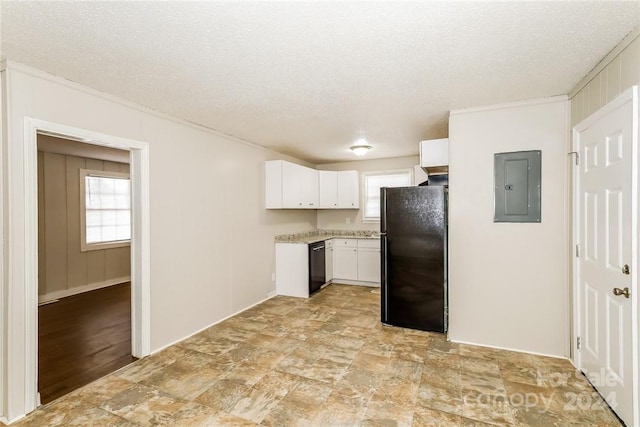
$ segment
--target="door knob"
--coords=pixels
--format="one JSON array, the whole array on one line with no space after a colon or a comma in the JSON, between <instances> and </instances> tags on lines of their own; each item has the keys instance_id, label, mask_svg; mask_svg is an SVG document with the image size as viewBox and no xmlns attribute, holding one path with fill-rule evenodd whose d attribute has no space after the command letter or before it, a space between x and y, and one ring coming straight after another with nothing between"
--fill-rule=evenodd
<instances>
[{"instance_id":1,"label":"door knob","mask_svg":"<svg viewBox=\"0 0 640 427\"><path fill-rule=\"evenodd\" d=\"M625 289L615 288L613 290L613 294L617 296L623 295L625 298L629 298L630 296L629 288L627 287L623 288Z\"/></svg>"},{"instance_id":2,"label":"door knob","mask_svg":"<svg viewBox=\"0 0 640 427\"><path fill-rule=\"evenodd\" d=\"M622 272L623 274L628 275L630 274L630 269L628 265L626 263L622 268Z\"/></svg>"}]
</instances>

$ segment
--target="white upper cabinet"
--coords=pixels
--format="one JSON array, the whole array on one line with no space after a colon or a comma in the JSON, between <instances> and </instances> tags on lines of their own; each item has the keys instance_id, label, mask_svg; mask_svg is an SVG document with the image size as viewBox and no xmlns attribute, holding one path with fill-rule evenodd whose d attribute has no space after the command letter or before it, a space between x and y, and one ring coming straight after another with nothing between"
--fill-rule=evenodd
<instances>
[{"instance_id":1,"label":"white upper cabinet","mask_svg":"<svg viewBox=\"0 0 640 427\"><path fill-rule=\"evenodd\" d=\"M344 171L320 171L282 160L274 160L265 162L265 196L267 209L359 209L359 172L354 170Z\"/></svg>"},{"instance_id":2,"label":"white upper cabinet","mask_svg":"<svg viewBox=\"0 0 640 427\"><path fill-rule=\"evenodd\" d=\"M282 161L267 161L265 164L265 205L266 209L276 209L283 208L282 170Z\"/></svg>"},{"instance_id":3,"label":"white upper cabinet","mask_svg":"<svg viewBox=\"0 0 640 427\"><path fill-rule=\"evenodd\" d=\"M442 138L444 139L426 140L420 142L420 166L424 168L444 166L448 166L449 163L448 158L448 138Z\"/></svg>"},{"instance_id":4,"label":"white upper cabinet","mask_svg":"<svg viewBox=\"0 0 640 427\"><path fill-rule=\"evenodd\" d=\"M318 170L302 167L302 176L300 194L300 199L305 208L314 209L318 208L319 191L318 176Z\"/></svg>"},{"instance_id":5,"label":"white upper cabinet","mask_svg":"<svg viewBox=\"0 0 640 427\"><path fill-rule=\"evenodd\" d=\"M283 161L281 162L282 172L282 180L281 184L282 200L282 208L304 208L301 196L302 189L303 169L305 167L295 164Z\"/></svg>"},{"instance_id":6,"label":"white upper cabinet","mask_svg":"<svg viewBox=\"0 0 640 427\"><path fill-rule=\"evenodd\" d=\"M318 175L316 170L282 160L276 160L272 161L267 161L265 165L265 196L267 209L293 208L300 209L316 209L318 206Z\"/></svg>"},{"instance_id":7,"label":"white upper cabinet","mask_svg":"<svg viewBox=\"0 0 640 427\"><path fill-rule=\"evenodd\" d=\"M337 174L337 207L343 209L359 209L359 176L358 171L351 170L349 171L339 171Z\"/></svg>"},{"instance_id":8,"label":"white upper cabinet","mask_svg":"<svg viewBox=\"0 0 640 427\"><path fill-rule=\"evenodd\" d=\"M359 209L359 172L354 170L344 171L326 171L320 170L319 172L319 190L320 194L319 198L320 208L327 209Z\"/></svg>"},{"instance_id":9,"label":"white upper cabinet","mask_svg":"<svg viewBox=\"0 0 640 427\"><path fill-rule=\"evenodd\" d=\"M319 177L319 207L326 209L334 209L338 207L338 171L327 171L321 170L318 171Z\"/></svg>"}]
</instances>

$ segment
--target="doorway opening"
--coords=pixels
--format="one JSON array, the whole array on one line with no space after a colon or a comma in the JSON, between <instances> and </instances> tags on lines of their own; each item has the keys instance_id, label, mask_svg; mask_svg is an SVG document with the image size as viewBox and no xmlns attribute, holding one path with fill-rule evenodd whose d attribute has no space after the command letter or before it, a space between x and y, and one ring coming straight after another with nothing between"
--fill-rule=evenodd
<instances>
[{"instance_id":1,"label":"doorway opening","mask_svg":"<svg viewBox=\"0 0 640 427\"><path fill-rule=\"evenodd\" d=\"M129 151L93 145L39 133L37 137L38 155L38 387L41 403L45 404L118 369L136 360L131 353L131 220Z\"/></svg>"},{"instance_id":2,"label":"doorway opening","mask_svg":"<svg viewBox=\"0 0 640 427\"><path fill-rule=\"evenodd\" d=\"M28 413L36 409L40 402L38 390L38 187L38 164L37 141L38 135L48 135L78 142L88 145L121 149L129 152L131 185L131 241L130 245L131 353L134 357L140 358L150 354L150 233L149 194L149 147L148 143L59 124L29 117L24 118L24 144L19 157L22 161L24 184L20 189L24 210L22 249L17 260L24 266L24 282L20 287L24 293L24 310L17 313L16 322L10 323L9 332L24 334L24 346L13 351L20 359L10 358L6 368L24 378L24 387L20 385L21 393L11 382L7 390L9 396L24 396L16 401L23 405L21 411Z\"/></svg>"}]
</instances>

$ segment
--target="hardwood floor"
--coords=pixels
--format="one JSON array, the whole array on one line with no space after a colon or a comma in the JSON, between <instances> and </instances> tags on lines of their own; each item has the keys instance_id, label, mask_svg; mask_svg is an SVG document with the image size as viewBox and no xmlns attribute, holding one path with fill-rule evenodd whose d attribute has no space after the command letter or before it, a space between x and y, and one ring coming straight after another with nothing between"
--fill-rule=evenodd
<instances>
[{"instance_id":1,"label":"hardwood floor","mask_svg":"<svg viewBox=\"0 0 640 427\"><path fill-rule=\"evenodd\" d=\"M136 360L131 354L131 289L130 282L60 299L56 302L40 306L38 310L39 344L39 360L38 385L42 404L47 403L82 386L106 375Z\"/></svg>"}]
</instances>

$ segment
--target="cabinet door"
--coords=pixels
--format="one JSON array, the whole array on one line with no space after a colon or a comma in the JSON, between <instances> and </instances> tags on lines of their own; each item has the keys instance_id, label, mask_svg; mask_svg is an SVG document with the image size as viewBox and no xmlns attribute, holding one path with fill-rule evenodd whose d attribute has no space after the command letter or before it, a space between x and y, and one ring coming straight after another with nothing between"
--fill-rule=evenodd
<instances>
[{"instance_id":1,"label":"cabinet door","mask_svg":"<svg viewBox=\"0 0 640 427\"><path fill-rule=\"evenodd\" d=\"M358 249L354 247L340 247L334 246L333 250L334 255L333 264L333 277L336 279L357 280L357 253Z\"/></svg>"},{"instance_id":2,"label":"cabinet door","mask_svg":"<svg viewBox=\"0 0 640 427\"><path fill-rule=\"evenodd\" d=\"M449 164L448 159L448 138L443 139L429 140L421 141L419 145L420 151L420 166L425 168L434 167L446 166Z\"/></svg>"},{"instance_id":3,"label":"cabinet door","mask_svg":"<svg viewBox=\"0 0 640 427\"><path fill-rule=\"evenodd\" d=\"M357 257L357 263L358 267L357 276L359 281L363 281L380 283L381 279L381 262L379 249L371 248L358 248Z\"/></svg>"},{"instance_id":4,"label":"cabinet door","mask_svg":"<svg viewBox=\"0 0 640 427\"><path fill-rule=\"evenodd\" d=\"M265 205L266 209L277 209L282 208L282 165L283 161L277 160L265 162Z\"/></svg>"},{"instance_id":5,"label":"cabinet door","mask_svg":"<svg viewBox=\"0 0 640 427\"><path fill-rule=\"evenodd\" d=\"M327 209L337 208L338 204L338 197L337 193L338 183L338 172L334 171L324 171L318 171L319 187L319 207Z\"/></svg>"},{"instance_id":6,"label":"cabinet door","mask_svg":"<svg viewBox=\"0 0 640 427\"><path fill-rule=\"evenodd\" d=\"M317 170L305 167L302 167L301 193L301 197L304 208L313 209L318 209L318 172Z\"/></svg>"},{"instance_id":7,"label":"cabinet door","mask_svg":"<svg viewBox=\"0 0 640 427\"><path fill-rule=\"evenodd\" d=\"M304 175L304 167L299 165L287 162L282 162L282 208L304 208L301 196L303 175Z\"/></svg>"},{"instance_id":8,"label":"cabinet door","mask_svg":"<svg viewBox=\"0 0 640 427\"><path fill-rule=\"evenodd\" d=\"M301 297L307 298L309 295L309 264L308 245L304 244L276 243L275 246L276 268L276 290L278 295Z\"/></svg>"},{"instance_id":9,"label":"cabinet door","mask_svg":"<svg viewBox=\"0 0 640 427\"><path fill-rule=\"evenodd\" d=\"M359 178L358 171L339 171L337 179L338 183L338 208L348 209L350 208L354 209L359 208Z\"/></svg>"},{"instance_id":10,"label":"cabinet door","mask_svg":"<svg viewBox=\"0 0 640 427\"><path fill-rule=\"evenodd\" d=\"M326 282L330 282L333 278L333 248L326 245L325 250L325 276Z\"/></svg>"}]
</instances>

